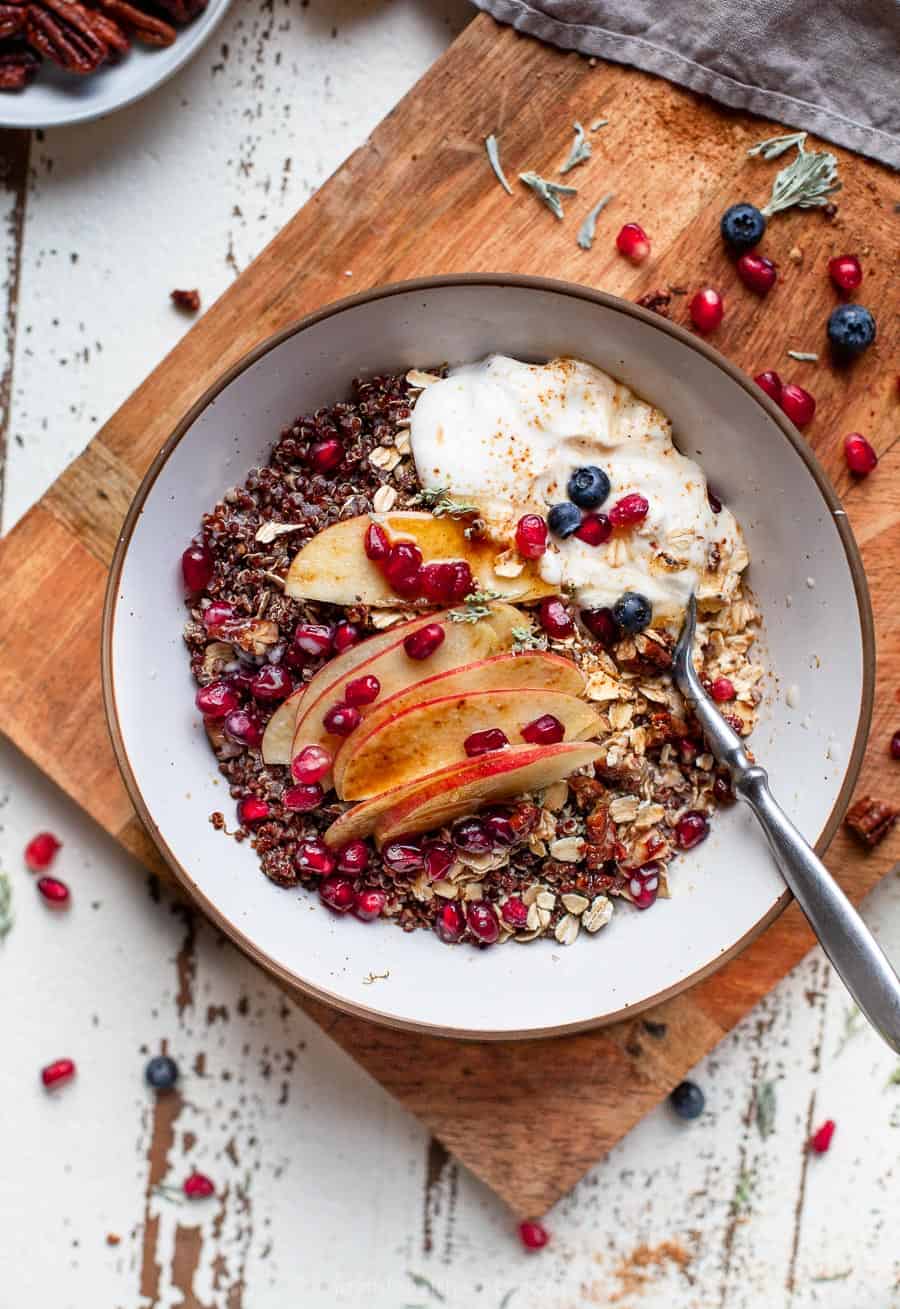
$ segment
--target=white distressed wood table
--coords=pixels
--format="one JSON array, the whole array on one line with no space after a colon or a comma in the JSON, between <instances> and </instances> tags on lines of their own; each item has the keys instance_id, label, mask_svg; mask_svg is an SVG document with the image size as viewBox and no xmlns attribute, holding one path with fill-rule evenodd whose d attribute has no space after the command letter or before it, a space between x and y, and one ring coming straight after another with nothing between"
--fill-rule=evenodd
<instances>
[{"instance_id":1,"label":"white distressed wood table","mask_svg":"<svg viewBox=\"0 0 900 1309\"><path fill-rule=\"evenodd\" d=\"M858 1020L821 954L815 953L695 1071L709 1108L695 1124L680 1123L664 1107L648 1117L547 1219L553 1243L537 1257L524 1254L504 1211L253 966L194 915L167 899L9 746L0 744L0 852L14 889L16 922L0 952L0 1308L282 1309L283 1305L524 1309L622 1304L658 1309L900 1307L900 1244L897 1239L900 1099L896 1060ZM208 49L161 93L103 123L2 141L6 333L0 339L0 420L8 448L3 523L11 525L189 325L168 303L173 286L198 287L208 304L393 105L470 16L464 0L416 2L243 0ZM50 914L23 868L21 852L34 831L50 828L65 842L56 867L74 893L70 912ZM141 1075L147 1056L162 1048L176 1056L183 1073L183 1099L170 1114L155 1114ZM892 875L869 900L865 914L894 960L900 959L900 880ZM177 1204L158 1183L178 1185L194 1165L215 1179L219 1195L199 1205ZM62 1054L78 1061L78 1080L51 1098L39 1087L38 1068ZM803 1149L810 1129L828 1116L839 1124L831 1152L817 1159ZM775 1085L774 1131L762 1137L752 1107L763 1082Z\"/></svg>"}]
</instances>

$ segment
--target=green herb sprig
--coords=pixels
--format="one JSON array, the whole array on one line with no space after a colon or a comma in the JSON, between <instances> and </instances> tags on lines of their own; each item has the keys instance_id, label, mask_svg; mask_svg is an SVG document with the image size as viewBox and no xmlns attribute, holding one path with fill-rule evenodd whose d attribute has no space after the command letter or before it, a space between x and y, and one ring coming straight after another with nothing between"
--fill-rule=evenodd
<instances>
[{"instance_id":1,"label":"green herb sprig","mask_svg":"<svg viewBox=\"0 0 900 1309\"><path fill-rule=\"evenodd\" d=\"M585 250L591 250L595 238L597 217L614 197L614 193L608 193L599 200L589 211L578 230L577 239L578 245Z\"/></svg>"},{"instance_id":2,"label":"green herb sprig","mask_svg":"<svg viewBox=\"0 0 900 1309\"><path fill-rule=\"evenodd\" d=\"M452 499L446 487L422 490L415 498L414 503L419 504L428 509L437 518L449 516L455 518L467 517L478 513L478 505Z\"/></svg>"},{"instance_id":3,"label":"green herb sprig","mask_svg":"<svg viewBox=\"0 0 900 1309\"><path fill-rule=\"evenodd\" d=\"M466 597L464 607L450 610L448 616L451 622L473 624L490 616L491 612L490 604L494 601L501 598L498 592L476 589Z\"/></svg>"},{"instance_id":4,"label":"green herb sprig","mask_svg":"<svg viewBox=\"0 0 900 1309\"><path fill-rule=\"evenodd\" d=\"M738 1178L732 1200L732 1212L737 1215L749 1207L756 1184L756 1173L754 1169L742 1168Z\"/></svg>"},{"instance_id":5,"label":"green herb sprig","mask_svg":"<svg viewBox=\"0 0 900 1309\"><path fill-rule=\"evenodd\" d=\"M826 206L830 195L842 189L842 184L837 177L837 158L828 151L809 151L805 150L806 132L801 132L767 139L749 149L748 156L759 155L768 160L777 158L796 145L797 157L776 175L769 202L760 210L766 218L794 206L802 208Z\"/></svg>"},{"instance_id":6,"label":"green herb sprig","mask_svg":"<svg viewBox=\"0 0 900 1309\"><path fill-rule=\"evenodd\" d=\"M582 124L576 120L573 125L575 136L567 158L559 170L560 175L565 175L573 169L589 160L592 153L592 147L590 142L587 138Z\"/></svg>"},{"instance_id":7,"label":"green herb sprig","mask_svg":"<svg viewBox=\"0 0 900 1309\"><path fill-rule=\"evenodd\" d=\"M11 929L14 922L14 915L12 909L12 890L10 878L6 873L0 871L0 940L4 939Z\"/></svg>"},{"instance_id":8,"label":"green herb sprig","mask_svg":"<svg viewBox=\"0 0 900 1309\"><path fill-rule=\"evenodd\" d=\"M513 628L511 634L513 638L512 652L516 654L532 651L546 651L548 647L548 639L545 634L537 632L531 627L522 626Z\"/></svg>"},{"instance_id":9,"label":"green herb sprig","mask_svg":"<svg viewBox=\"0 0 900 1309\"><path fill-rule=\"evenodd\" d=\"M521 181L533 190L540 200L548 207L558 220L563 220L564 212L559 196L577 194L577 188L564 185L543 178L532 171L528 171L519 175Z\"/></svg>"},{"instance_id":10,"label":"green herb sprig","mask_svg":"<svg viewBox=\"0 0 900 1309\"><path fill-rule=\"evenodd\" d=\"M485 138L485 147L491 167L498 181L507 193L512 196L513 190L504 172L500 160L498 138L492 134Z\"/></svg>"},{"instance_id":11,"label":"green herb sprig","mask_svg":"<svg viewBox=\"0 0 900 1309\"><path fill-rule=\"evenodd\" d=\"M777 1106L774 1081L765 1081L759 1085L756 1096L755 1117L756 1124L763 1141L774 1132L776 1111Z\"/></svg>"}]
</instances>

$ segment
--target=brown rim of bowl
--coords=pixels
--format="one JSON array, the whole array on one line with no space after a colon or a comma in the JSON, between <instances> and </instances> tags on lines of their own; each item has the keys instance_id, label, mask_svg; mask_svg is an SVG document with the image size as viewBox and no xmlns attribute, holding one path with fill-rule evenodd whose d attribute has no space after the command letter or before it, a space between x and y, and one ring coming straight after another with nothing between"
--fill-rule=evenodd
<instances>
[{"instance_id":1,"label":"brown rim of bowl","mask_svg":"<svg viewBox=\"0 0 900 1309\"><path fill-rule=\"evenodd\" d=\"M232 381L270 351L306 328L356 306L400 294L426 292L449 286L488 286L547 291L580 299L638 319L695 350L728 375L764 409L805 464L832 515L851 571L862 635L863 674L860 710L852 749L841 789L814 847L823 855L842 820L860 771L873 708L875 676L875 639L871 604L861 556L842 505L813 452L781 410L743 372L703 340L649 310L615 296L570 282L519 274L475 273L435 276L388 284L339 300L309 314L263 341L235 364L192 405L149 466L129 507L112 560L104 600L101 642L101 668L104 705L115 756L131 801L156 846L179 881L208 916L244 953L282 983L347 1014L397 1029L456 1039L519 1040L562 1036L611 1024L663 1002L704 979L743 950L778 917L793 897L787 889L754 927L712 961L654 996L610 1014L561 1026L513 1031L472 1031L397 1019L312 985L266 956L194 883L157 828L138 787L120 729L112 670L112 641L118 586L125 557L142 508L169 456L200 415Z\"/></svg>"}]
</instances>

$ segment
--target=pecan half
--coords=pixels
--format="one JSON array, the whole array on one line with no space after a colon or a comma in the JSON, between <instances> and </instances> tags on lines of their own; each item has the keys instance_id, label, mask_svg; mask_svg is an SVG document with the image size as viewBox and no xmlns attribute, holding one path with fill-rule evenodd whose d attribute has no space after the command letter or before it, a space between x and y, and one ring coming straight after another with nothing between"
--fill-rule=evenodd
<instances>
[{"instance_id":1,"label":"pecan half","mask_svg":"<svg viewBox=\"0 0 900 1309\"><path fill-rule=\"evenodd\" d=\"M664 317L668 317L671 300L671 293L661 288L658 288L639 297L636 302L640 306L650 309Z\"/></svg>"},{"instance_id":2,"label":"pecan half","mask_svg":"<svg viewBox=\"0 0 900 1309\"><path fill-rule=\"evenodd\" d=\"M162 9L177 23L189 23L207 7L208 0L157 0L158 7Z\"/></svg>"},{"instance_id":3,"label":"pecan half","mask_svg":"<svg viewBox=\"0 0 900 1309\"><path fill-rule=\"evenodd\" d=\"M191 290L182 290L176 289L170 292L170 297L174 305L178 308L191 313L197 312L200 308L201 303L199 290L195 289Z\"/></svg>"},{"instance_id":4,"label":"pecan half","mask_svg":"<svg viewBox=\"0 0 900 1309\"><path fill-rule=\"evenodd\" d=\"M93 73L108 58L109 48L95 30L93 20L98 16L73 0L42 0L41 4L28 4L25 35L28 42L37 52L71 72L83 75Z\"/></svg>"},{"instance_id":5,"label":"pecan half","mask_svg":"<svg viewBox=\"0 0 900 1309\"><path fill-rule=\"evenodd\" d=\"M14 4L4 3L0 5L0 38L7 38L21 34L25 30L27 10L23 6Z\"/></svg>"},{"instance_id":6,"label":"pecan half","mask_svg":"<svg viewBox=\"0 0 900 1309\"><path fill-rule=\"evenodd\" d=\"M18 91L23 89L33 78L39 66L39 61L30 51L22 50L14 52L0 54L0 91Z\"/></svg>"},{"instance_id":7,"label":"pecan half","mask_svg":"<svg viewBox=\"0 0 900 1309\"><path fill-rule=\"evenodd\" d=\"M845 818L845 824L863 843L870 847L876 846L888 835L898 818L898 811L882 801L877 800L870 796L864 796L849 809Z\"/></svg>"},{"instance_id":8,"label":"pecan half","mask_svg":"<svg viewBox=\"0 0 900 1309\"><path fill-rule=\"evenodd\" d=\"M650 675L670 667L672 659L671 652L662 634L649 634L642 632L622 640L615 648L614 654L619 666L626 671Z\"/></svg>"},{"instance_id":9,"label":"pecan half","mask_svg":"<svg viewBox=\"0 0 900 1309\"><path fill-rule=\"evenodd\" d=\"M132 30L136 38L143 43L158 47L166 47L174 43L178 34L172 25L148 13L142 8L125 0L95 0L98 6L108 18Z\"/></svg>"}]
</instances>

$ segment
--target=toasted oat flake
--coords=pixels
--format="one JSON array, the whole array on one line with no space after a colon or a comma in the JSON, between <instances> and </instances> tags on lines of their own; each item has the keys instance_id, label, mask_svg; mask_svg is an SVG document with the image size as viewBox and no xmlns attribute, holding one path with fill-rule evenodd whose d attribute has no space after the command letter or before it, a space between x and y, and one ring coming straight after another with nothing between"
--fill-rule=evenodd
<instances>
[{"instance_id":1,"label":"toasted oat flake","mask_svg":"<svg viewBox=\"0 0 900 1309\"><path fill-rule=\"evenodd\" d=\"M641 804L634 820L634 827L640 830L644 830L662 821L665 816L665 809L661 804L645 802Z\"/></svg>"},{"instance_id":2,"label":"toasted oat flake","mask_svg":"<svg viewBox=\"0 0 900 1309\"><path fill-rule=\"evenodd\" d=\"M557 923L554 933L555 938L562 946L571 946L577 938L580 928L579 918L568 912Z\"/></svg>"},{"instance_id":3,"label":"toasted oat flake","mask_svg":"<svg viewBox=\"0 0 900 1309\"><path fill-rule=\"evenodd\" d=\"M411 616L409 612L402 610L381 609L371 612L370 621L373 627L377 630L384 630L389 628L399 622L405 620Z\"/></svg>"},{"instance_id":4,"label":"toasted oat flake","mask_svg":"<svg viewBox=\"0 0 900 1309\"><path fill-rule=\"evenodd\" d=\"M515 934L512 939L516 942L521 944L528 943L538 938L543 933L539 927L522 933Z\"/></svg>"},{"instance_id":5,"label":"toasted oat flake","mask_svg":"<svg viewBox=\"0 0 900 1309\"><path fill-rule=\"evenodd\" d=\"M619 731L627 727L630 723L633 717L634 709L633 705L625 702L617 702L609 709L609 718L611 726L614 731Z\"/></svg>"},{"instance_id":6,"label":"toasted oat flake","mask_svg":"<svg viewBox=\"0 0 900 1309\"><path fill-rule=\"evenodd\" d=\"M411 451L411 438L408 430L403 430L397 433L394 444L394 448L402 455L408 455Z\"/></svg>"},{"instance_id":7,"label":"toasted oat flake","mask_svg":"<svg viewBox=\"0 0 900 1309\"><path fill-rule=\"evenodd\" d=\"M587 897L575 892L571 892L562 895L561 900L563 905L570 914L581 915L589 906L590 902Z\"/></svg>"},{"instance_id":8,"label":"toasted oat flake","mask_svg":"<svg viewBox=\"0 0 900 1309\"><path fill-rule=\"evenodd\" d=\"M268 521L261 524L255 535L255 540L262 544L269 544L278 537L302 529L305 525L301 523L280 523Z\"/></svg>"},{"instance_id":9,"label":"toasted oat flake","mask_svg":"<svg viewBox=\"0 0 900 1309\"><path fill-rule=\"evenodd\" d=\"M549 846L550 853L553 858L565 862L577 863L582 859L585 847L585 841L579 837L566 837L551 842Z\"/></svg>"},{"instance_id":10,"label":"toasted oat flake","mask_svg":"<svg viewBox=\"0 0 900 1309\"><path fill-rule=\"evenodd\" d=\"M613 903L606 895L600 895L594 898L586 912L582 916L581 923L588 932L595 933L610 922L613 912Z\"/></svg>"},{"instance_id":11,"label":"toasted oat flake","mask_svg":"<svg viewBox=\"0 0 900 1309\"><path fill-rule=\"evenodd\" d=\"M392 471L401 460L401 455L397 450L384 446L378 446L369 454L369 462L375 467L384 471Z\"/></svg>"},{"instance_id":12,"label":"toasted oat flake","mask_svg":"<svg viewBox=\"0 0 900 1309\"><path fill-rule=\"evenodd\" d=\"M568 784L565 780L560 780L547 788L543 796L543 806L552 813L557 813L563 808L567 800L569 791Z\"/></svg>"},{"instance_id":13,"label":"toasted oat flake","mask_svg":"<svg viewBox=\"0 0 900 1309\"><path fill-rule=\"evenodd\" d=\"M639 805L638 797L630 796L617 797L610 802L609 809L609 818L616 823L632 822L637 816Z\"/></svg>"},{"instance_id":14,"label":"toasted oat flake","mask_svg":"<svg viewBox=\"0 0 900 1309\"><path fill-rule=\"evenodd\" d=\"M538 891L535 902L540 909L550 911L554 910L556 903L556 894L546 889L542 889Z\"/></svg>"},{"instance_id":15,"label":"toasted oat flake","mask_svg":"<svg viewBox=\"0 0 900 1309\"><path fill-rule=\"evenodd\" d=\"M544 889L539 883L533 883L525 889L521 897L524 904L529 907L536 903L537 897Z\"/></svg>"},{"instance_id":16,"label":"toasted oat flake","mask_svg":"<svg viewBox=\"0 0 900 1309\"><path fill-rule=\"evenodd\" d=\"M417 369L412 369L407 372L405 379L410 387L417 389L424 389L442 380L440 376Z\"/></svg>"},{"instance_id":17,"label":"toasted oat flake","mask_svg":"<svg viewBox=\"0 0 900 1309\"><path fill-rule=\"evenodd\" d=\"M396 489L389 485L383 485L376 492L373 498L372 504L375 511L381 513L385 513L391 510L397 501L398 493Z\"/></svg>"},{"instance_id":18,"label":"toasted oat flake","mask_svg":"<svg viewBox=\"0 0 900 1309\"><path fill-rule=\"evenodd\" d=\"M514 550L507 550L497 556L493 564L493 571L497 576L507 578L514 578L520 575L525 567L524 562Z\"/></svg>"},{"instance_id":19,"label":"toasted oat flake","mask_svg":"<svg viewBox=\"0 0 900 1309\"><path fill-rule=\"evenodd\" d=\"M484 888L482 883L477 881L468 883L463 887L463 900L468 902L479 901L483 898L484 892Z\"/></svg>"},{"instance_id":20,"label":"toasted oat flake","mask_svg":"<svg viewBox=\"0 0 900 1309\"><path fill-rule=\"evenodd\" d=\"M442 879L432 883L431 888L434 894L442 898L451 899L458 899L459 887L451 882Z\"/></svg>"}]
</instances>

